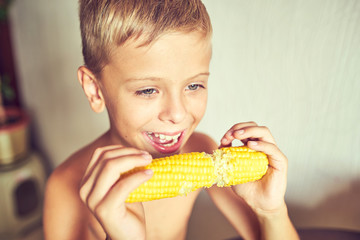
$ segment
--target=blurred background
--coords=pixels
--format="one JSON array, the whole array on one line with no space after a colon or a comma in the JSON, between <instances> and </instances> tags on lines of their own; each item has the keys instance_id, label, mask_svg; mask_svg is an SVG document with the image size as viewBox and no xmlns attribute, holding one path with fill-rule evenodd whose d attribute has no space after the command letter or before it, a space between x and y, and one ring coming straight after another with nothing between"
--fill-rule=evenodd
<instances>
[{"instance_id":1,"label":"blurred background","mask_svg":"<svg viewBox=\"0 0 360 240\"><path fill-rule=\"evenodd\" d=\"M312 228L316 227L355 230L360 231L360 27L360 0L334 0L330 1L314 0L256 0L252 1L236 0L219 1L204 0L211 18L214 30L208 110L198 129L210 135L218 142L227 129L237 122L252 121L269 127L279 146L289 159L288 186L286 196L290 217L297 228ZM14 0L10 8L9 22L16 77L19 106L30 115L31 148L40 154L48 173L67 158L72 153L98 136L109 127L106 113L96 114L92 112L77 80L76 71L82 63L77 1L63 0ZM206 194L201 194L196 204L189 228L188 239L222 239L236 236L235 232L212 204Z\"/></svg>"}]
</instances>

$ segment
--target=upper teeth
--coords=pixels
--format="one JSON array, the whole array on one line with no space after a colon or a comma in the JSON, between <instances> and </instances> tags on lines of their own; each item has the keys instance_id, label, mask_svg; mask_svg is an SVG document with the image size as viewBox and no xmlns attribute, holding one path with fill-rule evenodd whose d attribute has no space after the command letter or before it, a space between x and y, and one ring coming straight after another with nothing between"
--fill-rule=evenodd
<instances>
[{"instance_id":1,"label":"upper teeth","mask_svg":"<svg viewBox=\"0 0 360 240\"><path fill-rule=\"evenodd\" d=\"M156 137L157 137L163 140L174 140L179 138L181 134L179 134L172 136L161 134L156 134L158 133L154 134L155 136Z\"/></svg>"},{"instance_id":2,"label":"upper teeth","mask_svg":"<svg viewBox=\"0 0 360 240\"><path fill-rule=\"evenodd\" d=\"M180 137L181 133L178 134L173 136L166 135L162 134L154 133L154 136L161 139L161 140L165 140L169 141L172 140L176 140ZM150 132L148 134L150 137L152 133Z\"/></svg>"}]
</instances>

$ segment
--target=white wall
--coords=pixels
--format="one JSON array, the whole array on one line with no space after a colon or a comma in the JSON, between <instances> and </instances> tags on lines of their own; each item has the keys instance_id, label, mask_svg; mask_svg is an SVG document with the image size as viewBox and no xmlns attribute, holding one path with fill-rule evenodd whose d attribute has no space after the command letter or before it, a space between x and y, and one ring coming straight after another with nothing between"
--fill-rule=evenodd
<instances>
[{"instance_id":1,"label":"white wall","mask_svg":"<svg viewBox=\"0 0 360 240\"><path fill-rule=\"evenodd\" d=\"M310 0L255 0L251 1L235 0L218 1L206 0L205 3L212 19L214 30L213 46L214 52L211 67L209 110L198 129L219 140L226 129L236 122L253 120L270 128L283 152L288 156L290 162L287 198L292 218L297 227L316 226L360 229L360 150L360 0L334 0L330 1ZM97 136L109 126L105 114L99 115L92 113L76 79L76 69L82 63L79 27L77 16L77 1L16 0L12 10L13 32L19 76L24 103L33 117L34 136L36 143L54 165L58 165L71 153Z\"/></svg>"},{"instance_id":2,"label":"white wall","mask_svg":"<svg viewBox=\"0 0 360 240\"><path fill-rule=\"evenodd\" d=\"M14 2L12 10L13 39L15 46L20 85L22 92L23 101L32 116L34 130L33 134L36 139L36 143L54 165L58 165L73 152L99 135L108 125L105 114L97 115L92 112L78 82L76 73L77 69L83 62L81 52L81 43L77 10L77 1L22 0Z\"/></svg>"},{"instance_id":3,"label":"white wall","mask_svg":"<svg viewBox=\"0 0 360 240\"><path fill-rule=\"evenodd\" d=\"M270 127L281 149L289 158L289 170L287 198L294 222L299 226L331 226L360 229L360 123L360 1L318 1L308 0L290 1L286 0L254 1L215 1L207 0L206 4L213 20L214 32L214 51L211 75L212 86L208 112L201 127L201 130L214 129L209 133L218 140L226 127L234 122L253 120Z\"/></svg>"}]
</instances>

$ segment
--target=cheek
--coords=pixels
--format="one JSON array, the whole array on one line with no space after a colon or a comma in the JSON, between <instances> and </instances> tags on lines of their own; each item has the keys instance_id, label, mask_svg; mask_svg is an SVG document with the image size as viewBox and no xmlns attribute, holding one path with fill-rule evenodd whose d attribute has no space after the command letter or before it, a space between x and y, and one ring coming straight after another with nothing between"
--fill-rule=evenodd
<instances>
[{"instance_id":1,"label":"cheek","mask_svg":"<svg viewBox=\"0 0 360 240\"><path fill-rule=\"evenodd\" d=\"M197 121L200 121L204 115L206 110L207 102L207 94L203 94L197 98L196 101L192 101L191 108L192 114Z\"/></svg>"},{"instance_id":2,"label":"cheek","mask_svg":"<svg viewBox=\"0 0 360 240\"><path fill-rule=\"evenodd\" d=\"M147 104L143 102L134 101L128 102L122 105L122 109L125 109L121 112L119 117L123 118L125 122L133 128L140 128L146 124L148 122L154 117L155 111L154 106Z\"/></svg>"},{"instance_id":3,"label":"cheek","mask_svg":"<svg viewBox=\"0 0 360 240\"><path fill-rule=\"evenodd\" d=\"M207 105L207 102L205 101L201 104L203 105L199 105L199 109L198 112L199 112L198 116L199 120L201 120L205 113Z\"/></svg>"}]
</instances>

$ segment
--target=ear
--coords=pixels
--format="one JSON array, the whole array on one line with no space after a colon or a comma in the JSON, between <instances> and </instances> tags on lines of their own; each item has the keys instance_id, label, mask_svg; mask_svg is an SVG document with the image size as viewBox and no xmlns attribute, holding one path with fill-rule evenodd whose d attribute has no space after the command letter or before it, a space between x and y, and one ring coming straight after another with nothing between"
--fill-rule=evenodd
<instances>
[{"instance_id":1,"label":"ear","mask_svg":"<svg viewBox=\"0 0 360 240\"><path fill-rule=\"evenodd\" d=\"M78 79L83 89L92 109L94 112L99 113L103 111L105 107L105 102L98 82L95 76L87 67L83 66L82 66L78 68L77 76L78 74Z\"/></svg>"}]
</instances>

